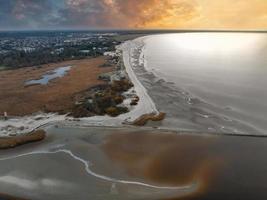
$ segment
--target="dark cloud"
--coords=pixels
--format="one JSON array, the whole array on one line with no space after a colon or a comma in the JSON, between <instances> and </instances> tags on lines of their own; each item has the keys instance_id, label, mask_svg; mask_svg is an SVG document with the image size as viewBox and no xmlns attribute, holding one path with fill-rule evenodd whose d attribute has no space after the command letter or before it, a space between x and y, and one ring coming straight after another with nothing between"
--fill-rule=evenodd
<instances>
[{"instance_id":1,"label":"dark cloud","mask_svg":"<svg viewBox=\"0 0 267 200\"><path fill-rule=\"evenodd\" d=\"M66 3L66 7L60 11L61 15L64 20L64 25L70 25L96 27L111 27L120 28L124 27L129 28L135 28L144 27L155 24L162 19L166 19L172 17L182 17L189 14L194 12L195 10L194 6L190 4L185 0L116 0L67 0Z\"/></svg>"},{"instance_id":2,"label":"dark cloud","mask_svg":"<svg viewBox=\"0 0 267 200\"><path fill-rule=\"evenodd\" d=\"M52 27L55 22L61 17L57 15L57 6L53 3L56 1L50 0L7 0L9 1L4 0L0 0L0 29L6 29L10 28L15 29L26 28L45 28ZM58 0L63 1L65 0Z\"/></svg>"},{"instance_id":3,"label":"dark cloud","mask_svg":"<svg viewBox=\"0 0 267 200\"><path fill-rule=\"evenodd\" d=\"M218 1L210 0L0 0L0 29L48 29L71 28L151 28L203 28L245 27L253 27L257 28L267 26L267 0L236 0L234 4L232 0L222 0Z\"/></svg>"},{"instance_id":4,"label":"dark cloud","mask_svg":"<svg viewBox=\"0 0 267 200\"><path fill-rule=\"evenodd\" d=\"M7 0L0 0L0 28L45 28L73 28L71 27L80 28L115 28L142 27L155 22L164 17L177 14L172 13L172 9L176 6L173 2L178 0L96 0ZM184 2L179 2L180 6L186 5Z\"/></svg>"},{"instance_id":5,"label":"dark cloud","mask_svg":"<svg viewBox=\"0 0 267 200\"><path fill-rule=\"evenodd\" d=\"M107 6L104 1L100 0L67 0L65 3L65 7L59 10L59 14L60 14L62 20L61 25L66 26L82 27L86 27L90 28L97 27L108 26L110 20L104 17L109 12L109 8Z\"/></svg>"},{"instance_id":6,"label":"dark cloud","mask_svg":"<svg viewBox=\"0 0 267 200\"><path fill-rule=\"evenodd\" d=\"M13 1L0 0L0 27L7 27L14 23L14 18L12 14L11 14L12 12L13 7L14 9L15 3L14 1Z\"/></svg>"}]
</instances>

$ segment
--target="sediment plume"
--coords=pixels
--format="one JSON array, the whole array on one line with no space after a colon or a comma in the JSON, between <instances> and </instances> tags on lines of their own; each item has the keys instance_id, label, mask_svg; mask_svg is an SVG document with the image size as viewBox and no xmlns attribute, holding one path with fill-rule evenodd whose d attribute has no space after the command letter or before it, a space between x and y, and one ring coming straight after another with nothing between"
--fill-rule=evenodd
<instances>
[{"instance_id":1,"label":"sediment plume","mask_svg":"<svg viewBox=\"0 0 267 200\"><path fill-rule=\"evenodd\" d=\"M213 181L213 179L221 168L219 166L221 165L220 158L213 155L213 152L209 150L216 144L216 138L208 138L194 137L187 135L177 135L177 133L163 132L159 134L152 131L148 133L139 130L132 133L121 133L113 134L106 138L104 145L102 147L109 158L125 169L129 176L139 178L143 178L154 183L171 186L179 186L197 184L197 189L194 193L199 193L206 191L207 185L210 185Z\"/></svg>"}]
</instances>

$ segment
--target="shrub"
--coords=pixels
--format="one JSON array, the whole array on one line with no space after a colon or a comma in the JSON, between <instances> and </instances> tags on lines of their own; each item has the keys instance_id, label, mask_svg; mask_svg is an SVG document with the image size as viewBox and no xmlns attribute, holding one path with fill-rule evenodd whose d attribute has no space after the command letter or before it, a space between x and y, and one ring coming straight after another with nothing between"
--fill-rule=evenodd
<instances>
[{"instance_id":1,"label":"shrub","mask_svg":"<svg viewBox=\"0 0 267 200\"><path fill-rule=\"evenodd\" d=\"M115 107L110 107L106 109L105 112L109 115L113 117L115 117L119 115L120 114L117 108Z\"/></svg>"},{"instance_id":2,"label":"shrub","mask_svg":"<svg viewBox=\"0 0 267 200\"><path fill-rule=\"evenodd\" d=\"M123 103L124 98L121 96L115 96L114 98L114 102L117 104L119 104Z\"/></svg>"}]
</instances>

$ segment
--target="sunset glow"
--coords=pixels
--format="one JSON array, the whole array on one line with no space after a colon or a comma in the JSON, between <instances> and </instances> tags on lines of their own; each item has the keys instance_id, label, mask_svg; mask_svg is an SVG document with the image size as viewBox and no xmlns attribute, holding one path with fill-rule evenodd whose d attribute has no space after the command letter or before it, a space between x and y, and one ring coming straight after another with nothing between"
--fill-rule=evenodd
<instances>
[{"instance_id":1,"label":"sunset glow","mask_svg":"<svg viewBox=\"0 0 267 200\"><path fill-rule=\"evenodd\" d=\"M173 0L55 0L8 0L0 0L0 29L43 29L66 28L83 28L87 29L94 28L102 28L106 29L113 28L120 28L124 29L128 28L185 29L267 29L267 0Z\"/></svg>"}]
</instances>

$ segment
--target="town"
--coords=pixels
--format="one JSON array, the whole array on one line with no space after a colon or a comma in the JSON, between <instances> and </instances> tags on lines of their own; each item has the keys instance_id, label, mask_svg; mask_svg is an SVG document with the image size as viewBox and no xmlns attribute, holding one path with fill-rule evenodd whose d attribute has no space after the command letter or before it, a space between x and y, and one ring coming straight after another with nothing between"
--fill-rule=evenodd
<instances>
[{"instance_id":1,"label":"town","mask_svg":"<svg viewBox=\"0 0 267 200\"><path fill-rule=\"evenodd\" d=\"M85 32L72 32L64 31L62 32L27 32L18 34L15 32L0 33L0 69L8 69L41 65L43 64L59 62L68 60L81 59L89 57L96 57L104 54L104 52L110 51L114 51L116 46L120 42L113 40L117 33L107 33Z\"/></svg>"}]
</instances>

